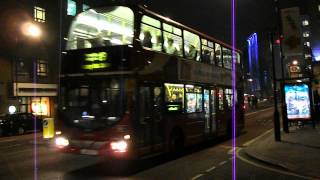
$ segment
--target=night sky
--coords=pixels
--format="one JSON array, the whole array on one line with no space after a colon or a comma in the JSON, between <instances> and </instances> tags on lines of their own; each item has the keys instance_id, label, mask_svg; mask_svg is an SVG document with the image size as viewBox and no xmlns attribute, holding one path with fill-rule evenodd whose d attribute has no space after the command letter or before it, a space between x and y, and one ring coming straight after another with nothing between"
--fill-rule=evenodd
<instances>
[{"instance_id":1,"label":"night sky","mask_svg":"<svg viewBox=\"0 0 320 180\"><path fill-rule=\"evenodd\" d=\"M230 8L231 0L145 0L145 4L152 10L160 14L168 17L181 23L212 36L227 43L231 44L231 13ZM237 0L237 13L237 48L241 49L245 43L246 38L253 32L262 32L272 27L274 16L273 12L274 8L272 6L273 0Z\"/></svg>"}]
</instances>

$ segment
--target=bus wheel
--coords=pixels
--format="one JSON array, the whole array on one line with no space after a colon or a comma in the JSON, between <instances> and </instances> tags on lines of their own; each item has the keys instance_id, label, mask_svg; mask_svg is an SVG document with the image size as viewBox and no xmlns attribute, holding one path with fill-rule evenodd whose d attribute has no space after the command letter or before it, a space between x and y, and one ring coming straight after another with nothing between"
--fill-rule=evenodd
<instances>
[{"instance_id":1,"label":"bus wheel","mask_svg":"<svg viewBox=\"0 0 320 180\"><path fill-rule=\"evenodd\" d=\"M176 130L172 132L170 138L170 154L174 155L178 155L178 154L182 153L184 145L184 141L183 136L181 132L182 131Z\"/></svg>"}]
</instances>

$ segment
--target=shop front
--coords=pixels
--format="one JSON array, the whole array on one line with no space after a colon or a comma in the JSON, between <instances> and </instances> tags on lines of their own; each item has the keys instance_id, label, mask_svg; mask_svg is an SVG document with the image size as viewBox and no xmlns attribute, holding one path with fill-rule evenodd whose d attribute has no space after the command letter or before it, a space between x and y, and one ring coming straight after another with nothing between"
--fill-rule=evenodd
<instances>
[{"instance_id":1,"label":"shop front","mask_svg":"<svg viewBox=\"0 0 320 180\"><path fill-rule=\"evenodd\" d=\"M54 107L55 101L57 94L57 85L55 84L49 84L27 83L14 83L13 87L14 93L13 93L16 100L16 106L17 112L23 112L32 113L35 115L40 116L44 118L47 117L51 117L53 114Z\"/></svg>"}]
</instances>

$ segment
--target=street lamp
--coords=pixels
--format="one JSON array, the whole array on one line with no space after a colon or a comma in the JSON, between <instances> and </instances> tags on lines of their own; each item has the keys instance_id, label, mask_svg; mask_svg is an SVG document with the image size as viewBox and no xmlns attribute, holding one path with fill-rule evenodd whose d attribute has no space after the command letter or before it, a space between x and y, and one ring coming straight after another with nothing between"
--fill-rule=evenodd
<instances>
[{"instance_id":1,"label":"street lamp","mask_svg":"<svg viewBox=\"0 0 320 180\"><path fill-rule=\"evenodd\" d=\"M293 60L292 63L294 65L298 65L298 61L297 60Z\"/></svg>"},{"instance_id":2,"label":"street lamp","mask_svg":"<svg viewBox=\"0 0 320 180\"><path fill-rule=\"evenodd\" d=\"M37 39L41 37L42 33L41 29L37 25L32 22L25 22L21 24L20 27L18 27L23 35L26 37L31 37L29 38ZM18 61L19 57L15 57L17 58L13 58L16 60L15 65L15 95L18 101L18 67ZM16 37L16 43L18 48L20 47L19 44L20 43L18 37ZM18 54L18 56L20 55L21 57L21 54Z\"/></svg>"},{"instance_id":3,"label":"street lamp","mask_svg":"<svg viewBox=\"0 0 320 180\"><path fill-rule=\"evenodd\" d=\"M27 23L22 24L21 29L22 33L26 36L34 38L36 38L40 37L42 33L39 27L33 23L29 22L25 22Z\"/></svg>"}]
</instances>

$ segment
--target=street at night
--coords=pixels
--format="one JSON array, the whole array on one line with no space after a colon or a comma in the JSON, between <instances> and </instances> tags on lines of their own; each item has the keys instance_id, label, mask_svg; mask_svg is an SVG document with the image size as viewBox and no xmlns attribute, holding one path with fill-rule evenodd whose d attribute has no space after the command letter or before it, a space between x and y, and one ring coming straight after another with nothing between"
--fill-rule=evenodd
<instances>
[{"instance_id":1,"label":"street at night","mask_svg":"<svg viewBox=\"0 0 320 180\"><path fill-rule=\"evenodd\" d=\"M7 138L1 138L1 170L0 168L1 179L105 179L169 179L231 179L231 160L232 156L231 149L231 141L219 142L210 145L190 148L183 156L176 159L164 158L163 156L140 161L127 168L129 162L118 162L115 160L111 161L107 159L103 160L99 157L82 155L66 154L55 152L49 144L39 139L36 146L37 158L34 160L34 150L33 135L16 136ZM237 179L282 179L305 179L303 177L287 171L285 169L267 164L248 156L243 150L249 142L259 136L266 133L272 136L272 117L273 107L246 114L246 132L237 138Z\"/></svg>"},{"instance_id":2,"label":"street at night","mask_svg":"<svg viewBox=\"0 0 320 180\"><path fill-rule=\"evenodd\" d=\"M0 180L82 180L92 179L165 180L277 180L320 179L320 70L320 0L241 0L205 0L201 1L189 0L53 0L0 0Z\"/></svg>"}]
</instances>

